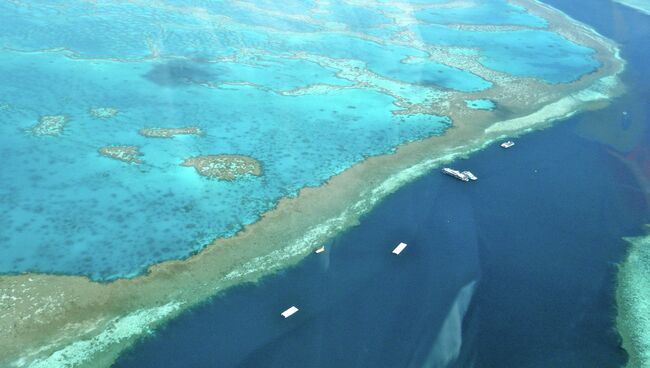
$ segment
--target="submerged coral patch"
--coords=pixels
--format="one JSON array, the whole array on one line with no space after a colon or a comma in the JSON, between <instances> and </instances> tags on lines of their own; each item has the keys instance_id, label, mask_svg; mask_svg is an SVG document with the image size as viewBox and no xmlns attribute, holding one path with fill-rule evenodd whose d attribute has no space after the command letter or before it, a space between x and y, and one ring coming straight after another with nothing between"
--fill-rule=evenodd
<instances>
[{"instance_id":1,"label":"submerged coral patch","mask_svg":"<svg viewBox=\"0 0 650 368\"><path fill-rule=\"evenodd\" d=\"M65 126L68 123L69 119L66 115L48 115L39 117L39 123L33 127L30 131L33 135L38 136L57 136L62 134Z\"/></svg>"},{"instance_id":2,"label":"submerged coral patch","mask_svg":"<svg viewBox=\"0 0 650 368\"><path fill-rule=\"evenodd\" d=\"M119 110L115 108L109 107L97 107L95 108L90 108L89 113L94 117L100 119L108 119L113 117L118 114Z\"/></svg>"},{"instance_id":3,"label":"submerged coral patch","mask_svg":"<svg viewBox=\"0 0 650 368\"><path fill-rule=\"evenodd\" d=\"M108 147L103 147L98 150L101 155L114 159L129 163L137 164L141 164L143 161L138 157L142 155L140 154L138 146L106 146Z\"/></svg>"},{"instance_id":4,"label":"submerged coral patch","mask_svg":"<svg viewBox=\"0 0 650 368\"><path fill-rule=\"evenodd\" d=\"M262 176L262 166L258 161L250 157L241 155L207 155L205 156L199 156L186 159L181 165L188 167L194 167L199 175L207 177L230 181L234 180L246 175Z\"/></svg>"},{"instance_id":5,"label":"submerged coral patch","mask_svg":"<svg viewBox=\"0 0 650 368\"><path fill-rule=\"evenodd\" d=\"M139 130L139 134L146 137L155 138L172 138L177 135L203 135L204 133L200 128L196 127L165 128L159 128L154 127L150 128L144 128Z\"/></svg>"}]
</instances>

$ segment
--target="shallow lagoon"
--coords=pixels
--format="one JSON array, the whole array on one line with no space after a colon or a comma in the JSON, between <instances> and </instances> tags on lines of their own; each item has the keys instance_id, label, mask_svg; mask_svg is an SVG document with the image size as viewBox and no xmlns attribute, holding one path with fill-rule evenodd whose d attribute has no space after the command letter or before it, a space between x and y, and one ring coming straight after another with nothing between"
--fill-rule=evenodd
<instances>
[{"instance_id":1,"label":"shallow lagoon","mask_svg":"<svg viewBox=\"0 0 650 368\"><path fill-rule=\"evenodd\" d=\"M496 108L496 104L492 101L488 99L479 99L475 100L465 100L465 103L469 108L481 110L493 110Z\"/></svg>"},{"instance_id":2,"label":"shallow lagoon","mask_svg":"<svg viewBox=\"0 0 650 368\"><path fill-rule=\"evenodd\" d=\"M260 17L257 11L227 3L206 3L204 10L163 3L126 4L4 3L0 5L4 18L0 38L7 48L3 51L1 87L7 109L2 110L3 156L12 158L1 175L3 203L0 225L7 230L1 239L4 256L0 262L0 271L13 273L28 271L87 275L99 281L134 276L158 261L188 257L215 238L232 235L270 209L282 197L295 195L300 188L318 185L368 156L390 153L400 144L442 134L450 125L450 120L433 112L395 115L405 106L442 100L446 91L475 92L489 90L494 84L475 74L425 59L427 52L404 41L394 44L381 43L370 33L386 25L389 33L394 31L389 13L372 19L347 5L335 2L324 12L308 11L309 18ZM571 58L544 68L537 67L537 50L516 49L517 62L506 68L494 55L503 55L503 43L487 44L480 50L487 66L516 75L538 76L554 82L573 80L597 66L587 50L545 31L529 30L542 43L549 41L561 51L574 50ZM178 166L187 157L211 154L238 154L250 156L262 163L264 175L224 183L199 177L193 170ZM481 41L481 32L466 32L433 25L420 27L417 33L433 45L470 46ZM138 131L145 127L177 127L196 126L206 133L202 136L178 137L165 141L139 136ZM68 121L59 137L34 137L28 133L42 115L65 115ZM99 156L98 149L113 145L138 146L142 165L134 165ZM97 107L116 108L118 114L99 120L88 112ZM332 30L333 15L347 18ZM467 8L469 20L484 8ZM493 1L488 8L509 7L503 1Z\"/></svg>"},{"instance_id":3,"label":"shallow lagoon","mask_svg":"<svg viewBox=\"0 0 650 368\"><path fill-rule=\"evenodd\" d=\"M134 274L156 259L181 258L200 248L218 234L231 235L243 224L251 223L279 197L293 194L304 185L315 185L369 155L384 153L400 143L441 133L449 123L445 119L431 116L393 117L390 113L391 98L356 88L328 94L285 97L243 85L228 90L170 86L163 82L152 84L151 68L165 67L148 65L123 70L122 64L96 62L105 74L119 73L121 80L108 82L89 71L84 63L48 54L3 59L10 77L2 77L11 86L27 82L35 87L13 99L13 108L5 116L20 125L2 125L7 144L3 149L6 157L23 157L9 162L10 169L3 172L3 194L10 197L16 207L6 207L2 225L12 229L3 241L7 255L0 263L6 271L79 272L101 279ZM186 157L212 153L235 153L249 155L263 162L265 177L229 182L209 181L178 165ZM34 109L42 114L65 109L71 117L62 137L32 137L25 133L35 122L32 101L43 101ZM170 141L141 137L137 130L149 126L180 126L197 125L207 132L205 136L176 137ZM143 164L137 167L98 156L97 148L112 144L132 144L141 147ZM94 119L87 110L107 101L121 109L112 119ZM75 101L74 107L61 102L56 93L50 93L49 85L66 85L67 99ZM75 79L75 86L65 80L72 74L88 77ZM121 85L131 85L128 96L121 93ZM312 149L314 145L323 145L317 152ZM104 91L104 95L93 94L95 90ZM40 79L48 80L37 88ZM148 234L142 245L142 233ZM39 63L48 67L39 70Z\"/></svg>"},{"instance_id":4,"label":"shallow lagoon","mask_svg":"<svg viewBox=\"0 0 650 368\"><path fill-rule=\"evenodd\" d=\"M589 57L592 50L566 41L563 37L555 33L535 30L525 30L498 32L463 31L451 29L440 25L424 25L411 28L416 32L427 42L434 42L451 46L461 46L478 49L482 64L491 69L522 77L538 77L552 83L567 83L579 78L587 70L592 71L598 67L598 63Z\"/></svg>"},{"instance_id":5,"label":"shallow lagoon","mask_svg":"<svg viewBox=\"0 0 650 368\"><path fill-rule=\"evenodd\" d=\"M544 19L527 13L525 8L511 4L504 0L495 0L493 1L486 1L475 4L468 8L450 8L424 9L417 12L416 17L426 22L441 24L486 24L491 25L524 26L534 28L544 28L548 25Z\"/></svg>"}]
</instances>

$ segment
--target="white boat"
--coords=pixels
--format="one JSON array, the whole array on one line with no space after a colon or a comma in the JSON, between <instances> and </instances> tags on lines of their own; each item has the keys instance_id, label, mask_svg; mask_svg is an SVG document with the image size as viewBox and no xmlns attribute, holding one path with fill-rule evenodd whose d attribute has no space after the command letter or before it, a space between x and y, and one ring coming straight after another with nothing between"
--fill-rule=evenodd
<instances>
[{"instance_id":1,"label":"white boat","mask_svg":"<svg viewBox=\"0 0 650 368\"><path fill-rule=\"evenodd\" d=\"M449 168L443 168L442 171L444 173L451 176L463 181L468 181L471 179L465 174L460 172L460 171Z\"/></svg>"},{"instance_id":2,"label":"white boat","mask_svg":"<svg viewBox=\"0 0 650 368\"><path fill-rule=\"evenodd\" d=\"M285 318L285 319L291 316L300 310L297 307L293 306L292 306L280 314Z\"/></svg>"},{"instance_id":3,"label":"white boat","mask_svg":"<svg viewBox=\"0 0 650 368\"><path fill-rule=\"evenodd\" d=\"M472 172L468 171L463 171L462 173L466 175L470 180L475 181L478 179Z\"/></svg>"},{"instance_id":4,"label":"white boat","mask_svg":"<svg viewBox=\"0 0 650 368\"><path fill-rule=\"evenodd\" d=\"M321 247L315 250L316 255L317 254L321 253L325 251L325 247L323 246L321 246Z\"/></svg>"},{"instance_id":5,"label":"white boat","mask_svg":"<svg viewBox=\"0 0 650 368\"><path fill-rule=\"evenodd\" d=\"M501 143L501 147L506 149L511 147L515 145L516 144L512 141L508 141Z\"/></svg>"},{"instance_id":6,"label":"white boat","mask_svg":"<svg viewBox=\"0 0 650 368\"><path fill-rule=\"evenodd\" d=\"M407 244L402 242L397 245L397 247L391 252L394 254L399 255L407 246Z\"/></svg>"}]
</instances>

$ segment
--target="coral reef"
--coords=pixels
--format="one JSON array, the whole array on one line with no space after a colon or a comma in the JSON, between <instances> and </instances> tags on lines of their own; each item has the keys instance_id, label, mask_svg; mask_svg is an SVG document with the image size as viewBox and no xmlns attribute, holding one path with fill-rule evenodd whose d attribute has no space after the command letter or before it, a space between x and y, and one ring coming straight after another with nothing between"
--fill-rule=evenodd
<instances>
[{"instance_id":1,"label":"coral reef","mask_svg":"<svg viewBox=\"0 0 650 368\"><path fill-rule=\"evenodd\" d=\"M140 154L138 146L108 146L100 148L98 151L101 155L118 160L125 162L136 164L141 164L143 161L138 157L142 155Z\"/></svg>"},{"instance_id":2,"label":"coral reef","mask_svg":"<svg viewBox=\"0 0 650 368\"><path fill-rule=\"evenodd\" d=\"M245 175L251 175L258 176L262 175L262 168L260 163L256 160L250 157L241 155L212 155L198 156L186 159L181 165L188 167L194 167L199 175L211 178L215 178L229 181L237 179Z\"/></svg>"},{"instance_id":3,"label":"coral reef","mask_svg":"<svg viewBox=\"0 0 650 368\"><path fill-rule=\"evenodd\" d=\"M39 136L57 136L62 134L65 126L69 122L69 118L65 115L47 115L39 117L39 123L33 127L30 131L32 135Z\"/></svg>"},{"instance_id":4,"label":"coral reef","mask_svg":"<svg viewBox=\"0 0 650 368\"><path fill-rule=\"evenodd\" d=\"M177 135L203 135L204 133L200 128L196 127L165 128L155 127L148 128L144 128L139 130L139 134L146 137L153 138L172 138Z\"/></svg>"},{"instance_id":5,"label":"coral reef","mask_svg":"<svg viewBox=\"0 0 650 368\"><path fill-rule=\"evenodd\" d=\"M113 117L118 114L119 110L115 108L107 107L98 107L96 108L90 108L89 113L94 117L100 119L108 119Z\"/></svg>"}]
</instances>

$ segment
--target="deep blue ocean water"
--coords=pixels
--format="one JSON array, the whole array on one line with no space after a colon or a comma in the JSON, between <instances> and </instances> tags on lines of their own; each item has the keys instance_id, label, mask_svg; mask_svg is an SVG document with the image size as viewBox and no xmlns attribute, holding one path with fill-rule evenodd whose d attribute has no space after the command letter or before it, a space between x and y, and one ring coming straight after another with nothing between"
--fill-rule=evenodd
<instances>
[{"instance_id":1,"label":"deep blue ocean water","mask_svg":"<svg viewBox=\"0 0 650 368\"><path fill-rule=\"evenodd\" d=\"M578 115L551 128L521 137L513 149L504 150L495 145L453 166L472 170L480 179L475 183L460 183L436 171L394 193L363 219L360 225L334 239L324 254L311 256L297 266L252 285L237 287L180 317L124 355L115 367L541 367L619 367L626 361L614 328L614 290L615 264L625 255L625 244L620 237L638 234L649 218L647 168L650 161L647 102L650 91L650 73L645 69L650 56L650 17L604 0L547 1L623 45L622 56L629 62L623 78L629 92L603 110ZM302 310L286 321L278 313L293 304ZM410 244L399 257L389 253L400 240Z\"/></svg>"}]
</instances>

